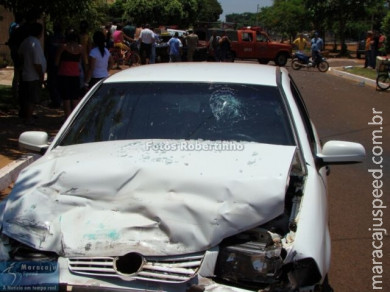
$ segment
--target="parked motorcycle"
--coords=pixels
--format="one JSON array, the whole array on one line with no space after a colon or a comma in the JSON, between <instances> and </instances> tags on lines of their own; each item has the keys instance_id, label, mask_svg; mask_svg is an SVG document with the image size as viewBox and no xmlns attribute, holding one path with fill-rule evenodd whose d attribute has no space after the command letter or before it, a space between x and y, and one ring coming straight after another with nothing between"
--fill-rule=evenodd
<instances>
[{"instance_id":1,"label":"parked motorcycle","mask_svg":"<svg viewBox=\"0 0 390 292\"><path fill-rule=\"evenodd\" d=\"M298 70L302 68L312 68L317 67L320 72L324 72L328 71L329 67L329 64L324 57L320 56L320 60L313 61L312 58L303 53L304 52L297 51L294 55L292 61L292 67L294 70Z\"/></svg>"}]
</instances>

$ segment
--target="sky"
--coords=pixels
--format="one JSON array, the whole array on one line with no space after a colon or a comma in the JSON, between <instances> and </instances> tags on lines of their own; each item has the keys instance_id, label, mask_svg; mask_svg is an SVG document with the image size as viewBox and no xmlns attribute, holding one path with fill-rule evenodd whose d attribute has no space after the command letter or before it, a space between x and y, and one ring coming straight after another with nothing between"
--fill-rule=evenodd
<instances>
[{"instance_id":1,"label":"sky","mask_svg":"<svg viewBox=\"0 0 390 292\"><path fill-rule=\"evenodd\" d=\"M257 8L261 9L263 7L270 6L273 4L273 0L218 0L218 1L221 5L223 10L223 14L221 14L220 19L221 21L225 21L225 15L227 14L238 13L238 14L246 12L255 13L257 12Z\"/></svg>"}]
</instances>

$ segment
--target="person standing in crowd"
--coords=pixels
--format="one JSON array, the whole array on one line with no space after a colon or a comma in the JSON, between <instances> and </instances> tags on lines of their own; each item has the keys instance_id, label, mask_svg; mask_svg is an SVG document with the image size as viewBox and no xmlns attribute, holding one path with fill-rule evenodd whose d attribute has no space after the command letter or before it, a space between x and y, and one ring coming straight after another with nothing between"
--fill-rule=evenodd
<instances>
[{"instance_id":1,"label":"person standing in crowd","mask_svg":"<svg viewBox=\"0 0 390 292\"><path fill-rule=\"evenodd\" d=\"M134 41L135 34L136 28L129 20L125 25L122 30L125 36L129 38L125 38L128 39L130 41Z\"/></svg>"},{"instance_id":2,"label":"person standing in crowd","mask_svg":"<svg viewBox=\"0 0 390 292\"><path fill-rule=\"evenodd\" d=\"M308 43L306 39L304 37L302 33L300 33L298 38L297 38L293 41L293 45L297 48L298 51L305 51L303 50L307 47Z\"/></svg>"},{"instance_id":3,"label":"person standing in crowd","mask_svg":"<svg viewBox=\"0 0 390 292\"><path fill-rule=\"evenodd\" d=\"M79 42L84 50L83 57L84 58L80 63L80 87L83 87L84 82L85 78L85 75L88 70L89 63L88 62L88 55L92 47L92 42L91 38L89 34L89 25L87 21L83 19L80 23L79 28ZM80 93L82 93L81 90Z\"/></svg>"},{"instance_id":4,"label":"person standing in crowd","mask_svg":"<svg viewBox=\"0 0 390 292\"><path fill-rule=\"evenodd\" d=\"M121 24L117 24L117 28L113 34L114 47L116 47L122 50L130 50L129 46L126 45L125 42L126 39L130 41L134 40L133 39L124 34Z\"/></svg>"},{"instance_id":5,"label":"person standing in crowd","mask_svg":"<svg viewBox=\"0 0 390 292\"><path fill-rule=\"evenodd\" d=\"M369 68L367 67L371 66L371 43L373 34L372 31L368 31L366 36L365 45L365 61L364 68Z\"/></svg>"},{"instance_id":6,"label":"person standing in crowd","mask_svg":"<svg viewBox=\"0 0 390 292\"><path fill-rule=\"evenodd\" d=\"M123 64L124 51L126 51L130 50L130 47L125 44L125 35L122 30L122 26L121 24L117 24L116 29L113 34L112 39L113 37L114 47L115 51L112 51L115 57L116 62L116 66L115 69L117 70L121 70L121 69L120 65Z\"/></svg>"},{"instance_id":7,"label":"person standing in crowd","mask_svg":"<svg viewBox=\"0 0 390 292\"><path fill-rule=\"evenodd\" d=\"M75 31L71 29L66 33L66 43L59 47L56 57L56 65L58 68L58 82L63 103L64 111L66 118L70 115L72 111L77 105L81 96L80 75L80 62L86 59L85 54L85 50L79 42L78 36Z\"/></svg>"},{"instance_id":8,"label":"person standing in crowd","mask_svg":"<svg viewBox=\"0 0 390 292\"><path fill-rule=\"evenodd\" d=\"M20 32L24 29L20 29L21 25L24 23L24 19L21 14L17 13L15 15L15 21L10 24L9 31L9 38L6 44L9 46L11 58L14 66L14 73L12 83L12 93L14 100L19 100L19 89L21 74L21 64L18 55L18 49L22 41L28 36L27 33Z\"/></svg>"},{"instance_id":9,"label":"person standing in crowd","mask_svg":"<svg viewBox=\"0 0 390 292\"><path fill-rule=\"evenodd\" d=\"M174 36L173 37L169 39L168 43L169 49L169 62L180 62L181 60L181 54L182 42L180 41L178 32L175 32Z\"/></svg>"},{"instance_id":10,"label":"person standing in crowd","mask_svg":"<svg viewBox=\"0 0 390 292\"><path fill-rule=\"evenodd\" d=\"M141 32L139 37L140 43L140 51L141 57L145 59L145 64L149 64L150 62L150 57L151 53L152 45L155 41L154 33L150 28L149 24L146 24L144 28Z\"/></svg>"},{"instance_id":11,"label":"person standing in crowd","mask_svg":"<svg viewBox=\"0 0 390 292\"><path fill-rule=\"evenodd\" d=\"M105 45L107 49L111 49L113 46L113 44L111 32L111 24L108 24L104 27L103 32L105 36Z\"/></svg>"},{"instance_id":12,"label":"person standing in crowd","mask_svg":"<svg viewBox=\"0 0 390 292\"><path fill-rule=\"evenodd\" d=\"M371 42L371 58L370 56L371 65L370 65L374 70L376 67L376 58L378 55L379 37L379 35L378 31L374 31Z\"/></svg>"},{"instance_id":13,"label":"person standing in crowd","mask_svg":"<svg viewBox=\"0 0 390 292\"><path fill-rule=\"evenodd\" d=\"M20 96L22 88L21 87L22 69L23 65L20 58L18 51L21 44L26 38L30 36L30 29L32 24L37 22L37 20L39 17L39 13L33 10L28 12L25 16L18 15L19 25L15 26L12 29L10 26L11 34L8 43L11 53L11 57L14 63L14 75L12 83L12 92L13 96L19 103L19 118L25 118L23 110L23 97Z\"/></svg>"},{"instance_id":14,"label":"person standing in crowd","mask_svg":"<svg viewBox=\"0 0 390 292\"><path fill-rule=\"evenodd\" d=\"M135 36L134 34L134 39L137 43L139 41L140 35L143 29L141 26L140 27L136 27ZM138 45L140 45L139 43Z\"/></svg>"},{"instance_id":15,"label":"person standing in crowd","mask_svg":"<svg viewBox=\"0 0 390 292\"><path fill-rule=\"evenodd\" d=\"M113 57L111 55L109 51L105 46L105 37L103 31L96 31L93 36L93 42L95 46L93 48L90 52L89 57L89 69L87 73L86 78L85 87L90 88L94 86L98 82L102 79L109 77L109 71L112 67L114 63Z\"/></svg>"},{"instance_id":16,"label":"person standing in crowd","mask_svg":"<svg viewBox=\"0 0 390 292\"><path fill-rule=\"evenodd\" d=\"M86 20L82 20L80 23L79 34L79 42L82 46L84 49L86 53L86 55L88 54L92 47L92 41L89 34L89 25L87 21ZM87 60L85 60L85 63L87 63Z\"/></svg>"},{"instance_id":17,"label":"person standing in crowd","mask_svg":"<svg viewBox=\"0 0 390 292\"><path fill-rule=\"evenodd\" d=\"M160 41L159 36L159 29L153 29L154 35L154 42L152 44L150 60L150 64L152 64L156 63L156 57L157 59L156 52L156 46L159 41Z\"/></svg>"},{"instance_id":18,"label":"person standing in crowd","mask_svg":"<svg viewBox=\"0 0 390 292\"><path fill-rule=\"evenodd\" d=\"M311 48L312 58L314 63L317 64L322 56L321 53L321 52L323 48L323 42L322 38L320 38L318 33L316 32L315 31L314 36L311 41Z\"/></svg>"},{"instance_id":19,"label":"person standing in crowd","mask_svg":"<svg viewBox=\"0 0 390 292\"><path fill-rule=\"evenodd\" d=\"M111 34L111 37L117 28L117 21L114 20L114 22L113 20L110 26L110 30Z\"/></svg>"},{"instance_id":20,"label":"person standing in crowd","mask_svg":"<svg viewBox=\"0 0 390 292\"><path fill-rule=\"evenodd\" d=\"M192 63L194 54L198 45L199 38L197 34L194 33L193 29L189 29L188 32L189 33L187 37L186 35L187 54L187 61Z\"/></svg>"},{"instance_id":21,"label":"person standing in crowd","mask_svg":"<svg viewBox=\"0 0 390 292\"><path fill-rule=\"evenodd\" d=\"M43 33L43 26L39 23L33 23L30 27L30 36L25 39L20 45L18 51L22 64L21 93L20 97L22 100L22 108L23 116L27 125L34 125L33 114L35 104L40 101L41 91L44 80L44 74L46 71L46 61L40 40Z\"/></svg>"},{"instance_id":22,"label":"person standing in crowd","mask_svg":"<svg viewBox=\"0 0 390 292\"><path fill-rule=\"evenodd\" d=\"M386 48L386 36L382 33L380 33L379 37L378 50L378 54L381 56L385 56L387 55Z\"/></svg>"},{"instance_id":23,"label":"person standing in crowd","mask_svg":"<svg viewBox=\"0 0 390 292\"><path fill-rule=\"evenodd\" d=\"M45 41L46 46L47 66L47 85L51 101L48 107L55 108L60 108L62 102L61 97L58 86L57 73L57 68L55 64L56 54L59 47L65 42L65 38L63 34L62 24L56 22L53 26L53 32L47 35L46 42Z\"/></svg>"},{"instance_id":24,"label":"person standing in crowd","mask_svg":"<svg viewBox=\"0 0 390 292\"><path fill-rule=\"evenodd\" d=\"M220 60L218 61L224 62L228 61L230 56L231 42L226 33L223 33L223 34L219 41L219 48L220 52L219 54Z\"/></svg>"},{"instance_id":25,"label":"person standing in crowd","mask_svg":"<svg viewBox=\"0 0 390 292\"><path fill-rule=\"evenodd\" d=\"M219 42L220 38L215 31L212 34L212 35L209 40L209 55L212 56L213 56L215 61L219 61L220 57L219 56Z\"/></svg>"}]
</instances>

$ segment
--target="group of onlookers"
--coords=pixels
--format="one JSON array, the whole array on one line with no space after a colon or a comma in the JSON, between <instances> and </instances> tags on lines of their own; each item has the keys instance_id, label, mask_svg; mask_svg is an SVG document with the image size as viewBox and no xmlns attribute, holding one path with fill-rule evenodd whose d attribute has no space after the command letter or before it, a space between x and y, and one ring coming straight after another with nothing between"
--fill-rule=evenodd
<instances>
[{"instance_id":1,"label":"group of onlookers","mask_svg":"<svg viewBox=\"0 0 390 292\"><path fill-rule=\"evenodd\" d=\"M384 34L377 31L369 31L366 33L365 44L365 59L364 68L369 68L376 69L376 60L377 56L387 56L386 47L386 37ZM316 32L310 42L305 38L303 34L300 34L298 38L293 41L293 45L299 50L302 51L308 47L311 46L312 56L314 57L319 56L324 48L324 44L321 38L320 38Z\"/></svg>"},{"instance_id":2,"label":"group of onlookers","mask_svg":"<svg viewBox=\"0 0 390 292\"><path fill-rule=\"evenodd\" d=\"M72 112L85 92L100 80L107 77L116 62L119 70L120 61L113 58L111 49L115 48L121 50L138 50L144 64L156 63L156 46L160 41L161 29L152 29L148 24L138 27L129 22L124 25L115 22L97 30L91 35L87 21L80 21L78 29L68 28L65 32L59 23L54 23L50 33L46 32L42 46L43 26L33 17L27 19L16 17L9 30L10 37L8 42L14 65L13 93L20 106L19 116L29 125L34 124L33 112L35 104L40 100L42 87L47 86L51 101L49 106L53 108L63 108L66 118ZM177 31L167 42L167 52L169 56L169 62L182 62L183 47L187 48L185 59L190 62L194 60L194 55L199 43L199 36L190 28L185 34L179 35ZM218 37L218 44L214 48L219 62L227 57L224 52L230 50L230 41L226 36ZM47 80L43 79L47 72Z\"/></svg>"},{"instance_id":3,"label":"group of onlookers","mask_svg":"<svg viewBox=\"0 0 390 292\"><path fill-rule=\"evenodd\" d=\"M315 32L309 43L301 32L298 37L298 38L295 39L292 44L299 51L303 51L308 47L310 47L311 53L311 55L313 62L319 62L322 56L321 51L325 50L324 49L324 44L323 39L319 36L318 32Z\"/></svg>"},{"instance_id":4,"label":"group of onlookers","mask_svg":"<svg viewBox=\"0 0 390 292\"><path fill-rule=\"evenodd\" d=\"M91 38L87 21L81 21L79 30L69 28L64 34L60 24L54 24L52 33L45 35L44 46L41 45L43 30L42 24L33 19L24 19L20 18L11 24L8 44L10 48L14 66L13 92L15 97L19 102L19 115L27 125L35 124L33 115L34 105L40 101L42 85L47 85L51 100L50 107L60 108L62 104L66 118L72 112L87 89L91 87L102 78L108 77L109 71L113 65L113 61L109 51L106 47L106 36L102 30L97 30ZM47 72L47 81L43 79Z\"/></svg>"},{"instance_id":5,"label":"group of onlookers","mask_svg":"<svg viewBox=\"0 0 390 292\"><path fill-rule=\"evenodd\" d=\"M148 23L140 27L135 27L129 22L125 27L120 24L111 25L105 29L112 35L112 46L127 50L129 49L129 43L135 43L141 57L143 64L152 64L156 62L158 56L156 50L157 44L160 44L161 40L161 28L157 28L153 29ZM197 47L199 39L192 29L189 29L185 35L180 35L175 31L167 43L168 47L169 62L178 62L182 60L183 48L185 45L186 49L186 57L187 61L193 61L193 57Z\"/></svg>"},{"instance_id":6,"label":"group of onlookers","mask_svg":"<svg viewBox=\"0 0 390 292\"><path fill-rule=\"evenodd\" d=\"M208 51L210 57L213 57L215 61L220 62L231 61L230 50L231 52L231 41L226 34L227 33L223 33L220 37L216 32L213 32L209 40Z\"/></svg>"},{"instance_id":7,"label":"group of onlookers","mask_svg":"<svg viewBox=\"0 0 390 292\"><path fill-rule=\"evenodd\" d=\"M384 56L386 55L386 51L385 44L386 39L385 35L380 33L377 31L368 31L366 35L365 44L365 61L364 68L370 68L375 69L376 67L376 60L377 56Z\"/></svg>"}]
</instances>

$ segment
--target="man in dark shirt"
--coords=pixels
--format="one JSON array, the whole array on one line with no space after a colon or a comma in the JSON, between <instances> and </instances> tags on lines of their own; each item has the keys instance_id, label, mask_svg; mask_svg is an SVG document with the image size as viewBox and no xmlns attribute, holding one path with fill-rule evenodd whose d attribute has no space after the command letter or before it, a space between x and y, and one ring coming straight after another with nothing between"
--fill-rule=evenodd
<instances>
[{"instance_id":1,"label":"man in dark shirt","mask_svg":"<svg viewBox=\"0 0 390 292\"><path fill-rule=\"evenodd\" d=\"M125 35L134 40L134 36L135 34L136 28L131 22L127 22L125 26L124 26L122 30Z\"/></svg>"}]
</instances>

